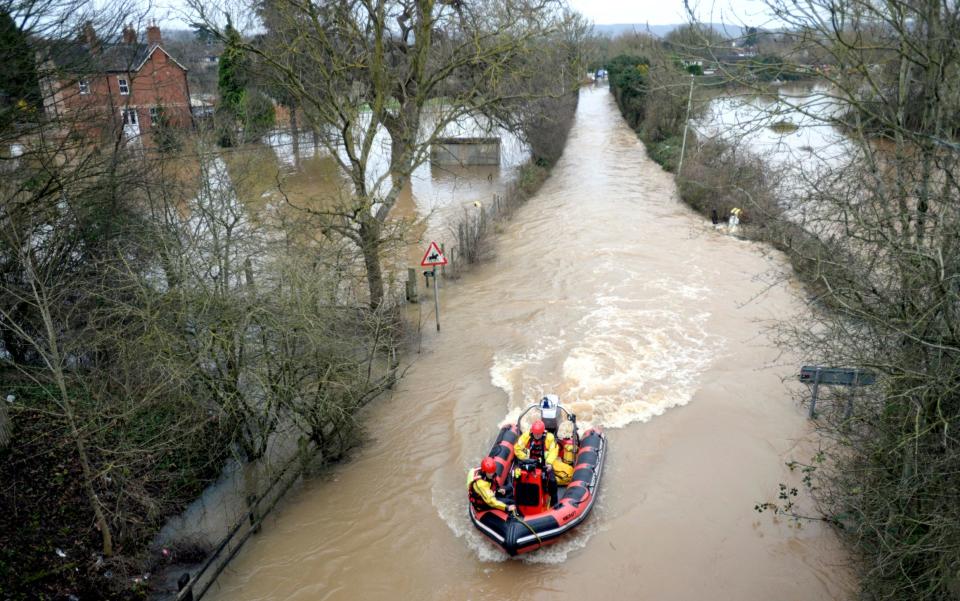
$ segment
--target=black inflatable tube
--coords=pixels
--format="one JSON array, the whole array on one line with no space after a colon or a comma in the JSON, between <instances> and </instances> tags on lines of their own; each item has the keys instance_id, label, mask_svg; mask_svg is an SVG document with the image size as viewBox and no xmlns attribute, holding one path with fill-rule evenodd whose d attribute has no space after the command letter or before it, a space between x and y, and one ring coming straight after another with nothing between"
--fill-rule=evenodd
<instances>
[{"instance_id":1,"label":"black inflatable tube","mask_svg":"<svg viewBox=\"0 0 960 601\"><path fill-rule=\"evenodd\" d=\"M600 431L590 430L581 440L581 447L575 462L577 468L570 486L566 489L557 506L548 511L522 519L516 518L498 510L477 511L471 506L469 510L474 525L485 535L501 547L511 556L537 548L560 537L580 524L589 514L596 498L602 471L606 448L606 438ZM503 443L513 444L519 436L515 426L505 426L498 435L489 456L512 462L514 453L508 452L509 459L503 455L507 448ZM507 479L503 466L498 462L498 484L502 485Z\"/></svg>"}]
</instances>

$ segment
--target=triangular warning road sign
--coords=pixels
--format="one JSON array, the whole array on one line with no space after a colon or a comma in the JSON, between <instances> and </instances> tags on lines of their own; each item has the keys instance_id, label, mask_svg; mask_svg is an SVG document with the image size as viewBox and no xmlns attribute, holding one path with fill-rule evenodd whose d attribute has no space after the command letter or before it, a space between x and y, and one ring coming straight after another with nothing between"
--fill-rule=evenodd
<instances>
[{"instance_id":1,"label":"triangular warning road sign","mask_svg":"<svg viewBox=\"0 0 960 601\"><path fill-rule=\"evenodd\" d=\"M448 261L435 241L431 243L421 262L421 266L427 266L446 265Z\"/></svg>"}]
</instances>

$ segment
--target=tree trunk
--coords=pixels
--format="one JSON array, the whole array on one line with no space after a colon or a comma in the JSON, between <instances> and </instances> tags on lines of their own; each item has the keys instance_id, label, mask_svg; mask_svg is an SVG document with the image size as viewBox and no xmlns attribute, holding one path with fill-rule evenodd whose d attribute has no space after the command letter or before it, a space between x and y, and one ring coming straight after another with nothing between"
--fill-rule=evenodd
<instances>
[{"instance_id":1,"label":"tree trunk","mask_svg":"<svg viewBox=\"0 0 960 601\"><path fill-rule=\"evenodd\" d=\"M384 294L382 268L379 255L381 243L380 235L381 225L372 215L363 222L360 227L361 248L363 255L370 296L370 308L375 311L382 303Z\"/></svg>"},{"instance_id":2,"label":"tree trunk","mask_svg":"<svg viewBox=\"0 0 960 601\"><path fill-rule=\"evenodd\" d=\"M28 264L28 270L33 297L43 320L47 336L47 355L44 359L54 378L59 390L61 407L77 452L83 475L83 486L91 508L94 513L97 525L101 533L103 555L108 556L113 555L112 537L107 519L94 486L95 475L87 451L84 438L77 423L77 418L73 401L68 392L57 331L50 310L50 301L45 291L37 285L33 264Z\"/></svg>"},{"instance_id":3,"label":"tree trunk","mask_svg":"<svg viewBox=\"0 0 960 601\"><path fill-rule=\"evenodd\" d=\"M4 449L9 444L10 438L10 426L5 401L0 398L0 450Z\"/></svg>"},{"instance_id":4,"label":"tree trunk","mask_svg":"<svg viewBox=\"0 0 960 601\"><path fill-rule=\"evenodd\" d=\"M292 139L292 149L294 157L295 167L299 169L301 160L299 142L299 131L296 112L297 108L297 104L292 104L289 106L290 116L290 127Z\"/></svg>"},{"instance_id":5,"label":"tree trunk","mask_svg":"<svg viewBox=\"0 0 960 601\"><path fill-rule=\"evenodd\" d=\"M74 436L83 474L84 488L89 502L93 508L97 525L101 533L102 552L104 556L111 556L113 552L111 531L97 494L93 485L93 471L89 461L84 442L76 427L75 422L71 419L71 429Z\"/></svg>"},{"instance_id":6,"label":"tree trunk","mask_svg":"<svg viewBox=\"0 0 960 601\"><path fill-rule=\"evenodd\" d=\"M60 358L58 349L53 345L51 367L60 392L61 404L77 453L83 476L83 487L90 505L94 513L97 526L101 532L102 552L105 557L113 555L112 537L107 519L94 486L94 471L91 465L87 451L84 438L79 429L73 407L73 402L67 391L65 378L59 363ZM44 319L48 326L48 333L53 323L48 319L48 313L42 309Z\"/></svg>"}]
</instances>

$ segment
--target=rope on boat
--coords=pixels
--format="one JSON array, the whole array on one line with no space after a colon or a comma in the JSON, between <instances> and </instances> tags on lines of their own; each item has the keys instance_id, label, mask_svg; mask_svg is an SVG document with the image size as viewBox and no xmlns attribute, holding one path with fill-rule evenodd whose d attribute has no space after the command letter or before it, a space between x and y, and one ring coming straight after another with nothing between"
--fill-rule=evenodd
<instances>
[{"instance_id":1,"label":"rope on boat","mask_svg":"<svg viewBox=\"0 0 960 601\"><path fill-rule=\"evenodd\" d=\"M542 540L534 529L523 519L519 513L515 511L513 517L516 519L522 524L534 535L538 542L538 548L542 548L543 544Z\"/></svg>"}]
</instances>

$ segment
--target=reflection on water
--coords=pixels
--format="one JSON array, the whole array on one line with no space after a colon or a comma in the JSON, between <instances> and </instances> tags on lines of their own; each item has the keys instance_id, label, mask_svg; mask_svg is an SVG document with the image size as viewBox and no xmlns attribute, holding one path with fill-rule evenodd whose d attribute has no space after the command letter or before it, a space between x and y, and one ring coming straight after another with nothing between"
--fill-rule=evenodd
<instances>
[{"instance_id":1,"label":"reflection on water","mask_svg":"<svg viewBox=\"0 0 960 601\"><path fill-rule=\"evenodd\" d=\"M495 135L501 138L501 162L498 167L438 166L425 162L415 169L403 193L410 196L416 216L429 217L426 233L437 237L445 234L450 221L465 207L472 206L475 201L487 202L503 190L529 155L521 139L504 129L483 127L474 120L465 118L459 123L450 125L444 132L444 136L473 137ZM315 145L312 132L300 132L296 145L290 132L275 132L264 139L265 146L249 149L254 153L273 152L275 170L263 175L264 193L282 196L285 202L317 210L345 203L350 198L349 182L339 169L336 160L322 148ZM377 134L367 172L368 184L372 185L381 180L389 165L390 141L383 131ZM400 217L413 217L402 209Z\"/></svg>"},{"instance_id":2,"label":"reflection on water","mask_svg":"<svg viewBox=\"0 0 960 601\"><path fill-rule=\"evenodd\" d=\"M701 140L718 137L746 148L767 160L770 164L787 172L782 180L782 191L789 196L795 193L798 187L815 178L829 167L845 163L850 157L854 148L840 130L829 124L830 119L838 117L843 108L831 94L829 88L822 85L790 85L776 88L773 93L759 95L754 92L736 93L717 97L710 101L705 112L693 125Z\"/></svg>"}]
</instances>

